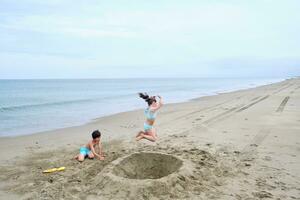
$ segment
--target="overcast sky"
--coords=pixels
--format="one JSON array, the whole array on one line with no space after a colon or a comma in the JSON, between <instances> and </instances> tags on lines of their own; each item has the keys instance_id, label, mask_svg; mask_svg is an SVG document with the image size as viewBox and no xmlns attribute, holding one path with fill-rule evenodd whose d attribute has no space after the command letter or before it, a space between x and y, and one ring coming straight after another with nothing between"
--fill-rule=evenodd
<instances>
[{"instance_id":1,"label":"overcast sky","mask_svg":"<svg viewBox=\"0 0 300 200\"><path fill-rule=\"evenodd\" d=\"M294 0L158 0L30 0L0 0L0 78L103 78L160 77L259 77L265 76L282 77L300 75L300 0Z\"/></svg>"}]
</instances>

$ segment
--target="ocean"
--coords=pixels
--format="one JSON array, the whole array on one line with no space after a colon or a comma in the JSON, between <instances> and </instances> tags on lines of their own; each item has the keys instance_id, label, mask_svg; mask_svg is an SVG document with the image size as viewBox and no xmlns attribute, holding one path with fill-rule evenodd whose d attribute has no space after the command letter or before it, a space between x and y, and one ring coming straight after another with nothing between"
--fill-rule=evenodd
<instances>
[{"instance_id":1,"label":"ocean","mask_svg":"<svg viewBox=\"0 0 300 200\"><path fill-rule=\"evenodd\" d=\"M0 136L14 136L34 133L78 125L85 124L96 118L117 113L146 107L146 103L142 99L138 98L137 92L146 92L151 95L155 95L160 94L164 99L164 103L174 103L187 101L194 98L216 94L222 92L228 92L278 82L285 79L255 78L180 78L168 79L76 79L56 80L52 79L46 80L0 80Z\"/></svg>"}]
</instances>

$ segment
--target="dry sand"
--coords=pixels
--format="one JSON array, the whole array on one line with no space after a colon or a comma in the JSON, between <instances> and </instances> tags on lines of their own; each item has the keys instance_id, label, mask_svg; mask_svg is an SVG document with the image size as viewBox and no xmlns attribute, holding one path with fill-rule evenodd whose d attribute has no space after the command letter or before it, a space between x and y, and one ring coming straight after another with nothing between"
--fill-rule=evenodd
<instances>
[{"instance_id":1,"label":"dry sand","mask_svg":"<svg viewBox=\"0 0 300 200\"><path fill-rule=\"evenodd\" d=\"M205 97L184 103L164 105L158 117L156 125L159 139L156 143L145 141L135 142L134 138L137 132L142 129L144 118L142 110L122 113L97 119L86 125L24 136L0 139L0 199L165 199L274 199L279 200L300 199L300 79L290 79L282 82L251 89ZM82 164L72 159L79 149L90 137L90 132L96 128L102 131L104 148L107 156L105 161L95 160L86 160ZM44 169L60 166L66 166L66 171L49 174L41 174Z\"/></svg>"}]
</instances>

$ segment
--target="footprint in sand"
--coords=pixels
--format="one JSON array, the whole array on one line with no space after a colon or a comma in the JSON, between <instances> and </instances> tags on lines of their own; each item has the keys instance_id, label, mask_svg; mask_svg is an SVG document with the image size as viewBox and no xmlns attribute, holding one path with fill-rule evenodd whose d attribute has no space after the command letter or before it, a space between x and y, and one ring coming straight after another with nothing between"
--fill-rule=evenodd
<instances>
[{"instance_id":1,"label":"footprint in sand","mask_svg":"<svg viewBox=\"0 0 300 200\"><path fill-rule=\"evenodd\" d=\"M238 151L234 151L235 154L240 154L242 152Z\"/></svg>"},{"instance_id":2,"label":"footprint in sand","mask_svg":"<svg viewBox=\"0 0 300 200\"><path fill-rule=\"evenodd\" d=\"M269 156L265 156L263 160L268 161L272 161L272 158Z\"/></svg>"}]
</instances>

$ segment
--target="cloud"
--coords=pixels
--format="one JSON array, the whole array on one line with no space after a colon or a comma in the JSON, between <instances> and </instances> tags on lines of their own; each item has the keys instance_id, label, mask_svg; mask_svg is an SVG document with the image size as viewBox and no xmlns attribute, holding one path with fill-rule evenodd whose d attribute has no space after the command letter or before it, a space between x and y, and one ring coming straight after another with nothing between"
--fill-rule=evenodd
<instances>
[{"instance_id":1,"label":"cloud","mask_svg":"<svg viewBox=\"0 0 300 200\"><path fill-rule=\"evenodd\" d=\"M73 67L79 69L81 65L94 70L98 68L102 71L104 67L109 67L112 73L116 73L121 66L129 69L141 67L150 68L155 68L159 66L163 74L172 74L197 75L214 75L217 70L226 74L226 70L220 70L232 65L252 69L254 65L261 67L275 65L278 58L292 60L300 55L299 36L300 27L298 22L300 18L296 1L283 2L277 1L260 1L254 0L250 2L242 1L192 1L188 2L171 0L149 2L137 0L127 1L82 1L59 0L50 1L26 0L22 1L12 0L3 0L0 9L0 51L3 58L1 62L11 69L15 66L23 67L36 66L44 66L49 72L54 73L50 68L60 67L70 74L69 69ZM152 71L140 70L140 72L129 70L131 72L121 74L129 76L148 75ZM235 70L244 75L248 70ZM254 62L259 59L263 62ZM265 68L271 70L270 66ZM213 67L217 63L217 68Z\"/></svg>"},{"instance_id":2,"label":"cloud","mask_svg":"<svg viewBox=\"0 0 300 200\"><path fill-rule=\"evenodd\" d=\"M5 24L1 24L0 28L5 29L11 29L21 31L26 31L37 32L47 34L59 34L67 36L84 37L115 37L128 38L133 37L137 34L133 31L129 30L125 27L117 26L110 26L102 25L104 26L99 25L95 19L73 19L69 17L57 16L37 16L31 15L33 16L20 17L16 19L10 21Z\"/></svg>"}]
</instances>

